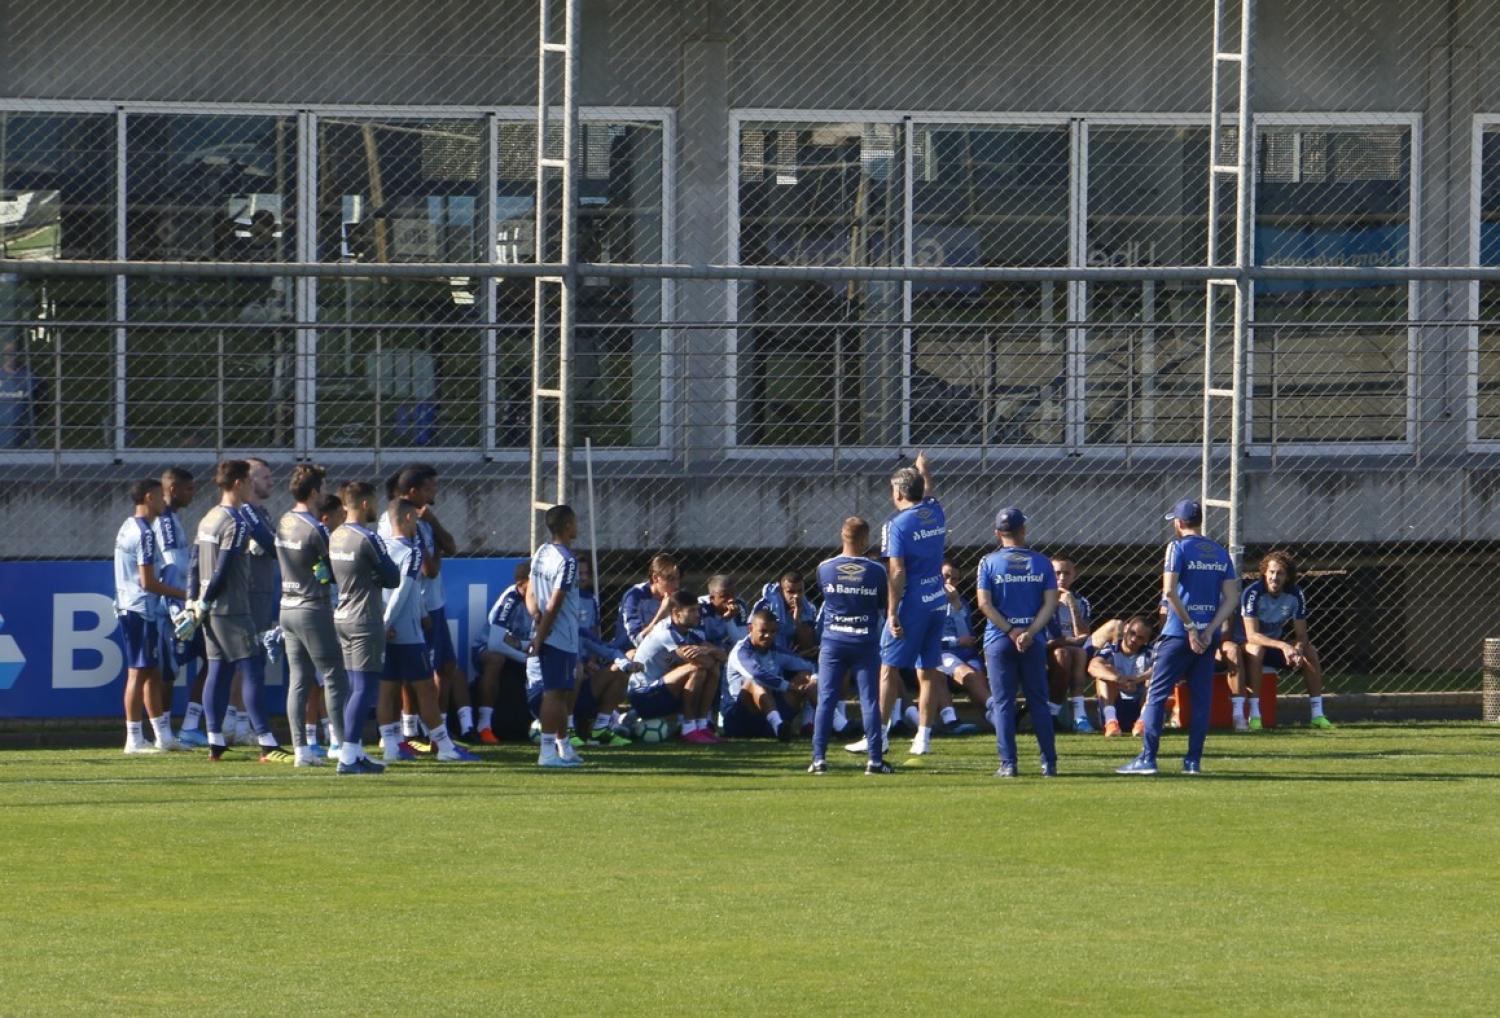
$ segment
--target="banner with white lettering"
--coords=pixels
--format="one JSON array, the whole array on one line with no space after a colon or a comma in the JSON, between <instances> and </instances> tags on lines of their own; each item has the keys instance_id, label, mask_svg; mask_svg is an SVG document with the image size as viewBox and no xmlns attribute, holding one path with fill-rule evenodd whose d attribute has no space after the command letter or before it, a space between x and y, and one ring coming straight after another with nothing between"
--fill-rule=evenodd
<instances>
[{"instance_id":1,"label":"banner with white lettering","mask_svg":"<svg viewBox=\"0 0 1500 1018\"><path fill-rule=\"evenodd\" d=\"M120 717L124 685L124 655L113 599L112 563L100 561L0 561L0 717ZM487 608L512 581L517 558L453 558L443 562L447 623L463 669L469 671L469 643L483 628ZM280 665L268 669L267 709L275 713L284 709L285 683ZM179 676L174 692L174 710L180 713L185 706L191 675Z\"/></svg>"}]
</instances>

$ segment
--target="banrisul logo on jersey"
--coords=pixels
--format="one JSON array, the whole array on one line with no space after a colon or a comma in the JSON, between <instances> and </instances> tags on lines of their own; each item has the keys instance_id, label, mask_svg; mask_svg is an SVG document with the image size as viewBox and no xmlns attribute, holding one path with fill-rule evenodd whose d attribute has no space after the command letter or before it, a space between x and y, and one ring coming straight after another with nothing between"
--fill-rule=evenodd
<instances>
[{"instance_id":1,"label":"banrisul logo on jersey","mask_svg":"<svg viewBox=\"0 0 1500 1018\"><path fill-rule=\"evenodd\" d=\"M15 639L4 631L5 621L3 615L0 615L0 690L8 690L15 684L25 666L26 659Z\"/></svg>"}]
</instances>

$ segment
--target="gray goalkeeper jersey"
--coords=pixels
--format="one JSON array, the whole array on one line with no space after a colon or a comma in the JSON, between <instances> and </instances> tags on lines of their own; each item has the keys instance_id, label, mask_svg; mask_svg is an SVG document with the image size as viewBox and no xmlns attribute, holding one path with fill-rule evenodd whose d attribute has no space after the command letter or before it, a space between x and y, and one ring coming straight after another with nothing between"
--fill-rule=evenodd
<instances>
[{"instance_id":1,"label":"gray goalkeeper jersey","mask_svg":"<svg viewBox=\"0 0 1500 1018\"><path fill-rule=\"evenodd\" d=\"M359 524L345 524L333 532L330 539L330 557L334 579L340 592L334 621L384 633L382 591L387 586L394 587L399 579L382 540L376 533Z\"/></svg>"},{"instance_id":2,"label":"gray goalkeeper jersey","mask_svg":"<svg viewBox=\"0 0 1500 1018\"><path fill-rule=\"evenodd\" d=\"M250 598L250 565L246 552L249 541L248 527L238 514L226 506L218 505L209 510L200 522L196 535L199 558L200 587L197 597L205 599L222 551L230 552L231 556L219 589L213 599L212 614L219 616L247 616L251 615Z\"/></svg>"},{"instance_id":3,"label":"gray goalkeeper jersey","mask_svg":"<svg viewBox=\"0 0 1500 1018\"><path fill-rule=\"evenodd\" d=\"M277 556L281 571L281 608L327 608L331 606L332 573L329 566L330 537L326 528L310 513L289 511L279 519L276 535Z\"/></svg>"}]
</instances>

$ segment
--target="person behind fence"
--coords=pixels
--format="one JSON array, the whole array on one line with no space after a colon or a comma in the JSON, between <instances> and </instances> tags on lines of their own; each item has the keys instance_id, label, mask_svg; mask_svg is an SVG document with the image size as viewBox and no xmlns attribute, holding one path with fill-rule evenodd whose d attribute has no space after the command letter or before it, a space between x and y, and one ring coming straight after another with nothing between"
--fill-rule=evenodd
<instances>
[{"instance_id":1,"label":"person behind fence","mask_svg":"<svg viewBox=\"0 0 1500 1018\"><path fill-rule=\"evenodd\" d=\"M845 678L852 671L864 721L868 726L866 774L890 774L893 770L883 759L886 740L879 724L879 642L887 596L887 575L884 566L867 557L871 529L867 520L851 515L841 526L842 553L819 564L816 576L820 597L816 708L812 759L808 773L821 774L827 771L826 751L842 701Z\"/></svg>"},{"instance_id":2,"label":"person behind fence","mask_svg":"<svg viewBox=\"0 0 1500 1018\"><path fill-rule=\"evenodd\" d=\"M537 620L527 650L528 696L541 727L538 766L572 768L584 764L567 734L574 700L575 674L580 647L577 561L570 547L579 530L577 514L569 505L561 504L548 508L544 521L551 539L538 548L531 559L525 609Z\"/></svg>"},{"instance_id":3,"label":"person behind fence","mask_svg":"<svg viewBox=\"0 0 1500 1018\"><path fill-rule=\"evenodd\" d=\"M1049 660L1049 710L1058 728L1089 734L1094 731L1086 713L1085 700L1088 656L1085 647L1088 640L1091 608L1088 600L1072 589L1078 575L1076 563L1066 556L1054 556L1051 561L1057 576L1059 603L1046 635ZM1064 697L1071 703L1071 725L1064 723L1061 712Z\"/></svg>"},{"instance_id":4,"label":"person behind fence","mask_svg":"<svg viewBox=\"0 0 1500 1018\"><path fill-rule=\"evenodd\" d=\"M777 646L778 618L767 608L758 608L751 613L748 635L733 646L726 668L725 693L721 709L724 734L732 738L769 737L788 740L795 734L795 716L804 704L810 704L816 698L815 664Z\"/></svg>"},{"instance_id":5,"label":"person behind fence","mask_svg":"<svg viewBox=\"0 0 1500 1018\"><path fill-rule=\"evenodd\" d=\"M668 616L670 609L669 597L680 588L680 570L677 562L669 553L662 552L654 555L649 564L647 580L629 587L622 597L616 621L615 645L623 650L628 651L638 646L652 628Z\"/></svg>"},{"instance_id":6,"label":"person behind fence","mask_svg":"<svg viewBox=\"0 0 1500 1018\"><path fill-rule=\"evenodd\" d=\"M593 570L589 558L578 558L579 590L579 632L580 646L578 692L573 708L576 731L588 733L588 743L613 748L627 746L630 742L625 729L616 726L618 708L625 698L629 675L641 670L641 666L603 641L599 629L600 612L594 589Z\"/></svg>"},{"instance_id":7,"label":"person behind fence","mask_svg":"<svg viewBox=\"0 0 1500 1018\"><path fill-rule=\"evenodd\" d=\"M1146 683L1150 676L1153 659L1150 643L1153 631L1148 620L1139 615L1128 619L1111 621L1109 635L1089 661L1088 672L1094 683L1105 737L1120 737L1126 730L1138 737L1145 731L1140 717Z\"/></svg>"},{"instance_id":8,"label":"person behind fence","mask_svg":"<svg viewBox=\"0 0 1500 1018\"><path fill-rule=\"evenodd\" d=\"M940 710L940 717L949 735L970 735L978 730L974 725L961 722L951 701L951 692L961 688L969 696L971 703L982 706L985 725L992 728L991 717L993 705L989 683L984 671L978 639L973 635L972 625L973 613L969 602L963 598L958 588L959 574L953 561L945 556L942 567L943 585L948 600L942 644L942 671L949 677L948 703Z\"/></svg>"},{"instance_id":9,"label":"person behind fence","mask_svg":"<svg viewBox=\"0 0 1500 1018\"><path fill-rule=\"evenodd\" d=\"M939 718L940 700L936 690L949 679L942 672L942 640L948 600L942 584L942 562L945 552L947 528L943 506L934 494L932 473L925 453L919 453L911 466L898 469L890 477L891 500L897 511L884 526L881 544L888 571L888 615L882 641L882 710L886 724L894 722L902 689L901 669L917 669L919 724L909 752L916 757L930 752L932 732Z\"/></svg>"},{"instance_id":10,"label":"person behind fence","mask_svg":"<svg viewBox=\"0 0 1500 1018\"><path fill-rule=\"evenodd\" d=\"M1335 727L1324 713L1322 674L1317 650L1308 637L1306 598L1300 585L1297 563L1288 552L1277 550L1269 553L1261 560L1258 578L1247 586L1242 596L1240 612L1243 618L1246 635L1247 670L1258 679L1264 667L1294 669L1302 675L1308 692L1312 727L1330 731ZM1258 700L1253 703L1258 717Z\"/></svg>"},{"instance_id":11,"label":"person behind fence","mask_svg":"<svg viewBox=\"0 0 1500 1018\"><path fill-rule=\"evenodd\" d=\"M188 691L188 702L177 738L184 746L197 747L207 746L207 741L202 732L203 710L202 691L206 676L206 662L202 631L197 629L188 641L176 640L175 624L184 606L183 602L163 598L167 621L162 627L162 677L169 694L180 672L184 672L196 662L197 667ZM169 467L160 475L164 506L152 525L163 562L161 577L162 582L187 590L192 561L192 540L179 512L191 504L197 492L193 475L182 467Z\"/></svg>"},{"instance_id":12,"label":"person behind fence","mask_svg":"<svg viewBox=\"0 0 1500 1018\"><path fill-rule=\"evenodd\" d=\"M6 338L0 351L0 449L24 448L32 444L33 419L33 402L36 386L34 377L21 361L19 343L13 338Z\"/></svg>"},{"instance_id":13,"label":"person behind fence","mask_svg":"<svg viewBox=\"0 0 1500 1018\"><path fill-rule=\"evenodd\" d=\"M776 645L779 650L805 655L816 651L816 613L805 592L805 578L798 569L786 569L776 581L764 584L760 598L751 611L769 610L777 619Z\"/></svg>"},{"instance_id":14,"label":"person behind fence","mask_svg":"<svg viewBox=\"0 0 1500 1018\"><path fill-rule=\"evenodd\" d=\"M287 714L297 767L323 764L323 757L317 750L316 718L309 724L308 705L321 680L332 719L330 725L333 741L343 742L342 714L350 689L334 624L332 594L333 575L329 558L331 532L315 513L322 502L322 489L326 471L320 466L300 463L293 471L288 486L295 504L278 520L276 542L282 585L279 620L287 663Z\"/></svg>"},{"instance_id":15,"label":"person behind fence","mask_svg":"<svg viewBox=\"0 0 1500 1018\"><path fill-rule=\"evenodd\" d=\"M343 715L343 730L337 774L381 774L385 767L369 758L363 748L363 726L384 669L386 634L382 606L383 591L400 585L401 570L388 554L385 543L375 530L376 490L369 482L351 481L339 490L346 516L344 524L331 532L329 556L338 592L334 621L350 690Z\"/></svg>"},{"instance_id":16,"label":"person behind fence","mask_svg":"<svg viewBox=\"0 0 1500 1018\"><path fill-rule=\"evenodd\" d=\"M478 738L482 744L495 745L500 741L494 730L494 719L502 680L508 672L516 682L525 683L527 660L525 649L531 638L534 622L526 607L526 597L530 579L530 562L521 560L513 570L513 583L498 596L487 612L483 633L476 634L473 662L480 675L476 689Z\"/></svg>"},{"instance_id":17,"label":"person behind fence","mask_svg":"<svg viewBox=\"0 0 1500 1018\"><path fill-rule=\"evenodd\" d=\"M127 676L124 697L126 740L123 752L128 755L171 751L183 748L172 733L170 713L170 688L163 684L160 663L163 644L161 598L187 600L183 588L163 582L160 577L165 565L152 524L163 508L162 486L158 479L136 481L130 490L134 511L117 532L114 554L115 606L124 645ZM142 719L143 711L153 729L154 741L145 739Z\"/></svg>"},{"instance_id":18,"label":"person behind fence","mask_svg":"<svg viewBox=\"0 0 1500 1018\"><path fill-rule=\"evenodd\" d=\"M1058 603L1057 580L1050 559L1023 546L1028 520L1019 507L1005 507L997 513L994 526L1000 547L983 558L977 574L977 601L987 623L984 640L987 671L994 690L996 739L1000 765L995 776L1010 779L1018 774L1016 737L1018 693L1023 687L1033 715L1039 715L1041 704L1047 702L1047 686L1045 633ZM1041 775L1050 777L1058 773L1054 728L1040 719L1033 726L1041 757Z\"/></svg>"},{"instance_id":19,"label":"person behind fence","mask_svg":"<svg viewBox=\"0 0 1500 1018\"><path fill-rule=\"evenodd\" d=\"M1164 518L1172 522L1175 538L1167 545L1161 586L1169 608L1162 634L1156 646L1152 674L1142 715L1143 743L1140 755L1116 771L1126 775L1155 775L1165 702L1179 681L1186 681L1191 701L1188 748L1182 764L1184 774L1201 774L1201 760L1209 722L1215 645L1220 629L1238 605L1238 580L1231 555L1222 545L1202 535L1202 507L1198 502L1184 498Z\"/></svg>"},{"instance_id":20,"label":"person behind fence","mask_svg":"<svg viewBox=\"0 0 1500 1018\"><path fill-rule=\"evenodd\" d=\"M628 699L632 709L642 719L661 718L680 713L682 721L681 737L684 742L715 745L720 741L709 724L719 683L719 674L727 656L724 650L710 642L699 624L698 601L689 592L677 590L666 598L668 614L653 625L635 652L635 660L643 670L629 679Z\"/></svg>"}]
</instances>

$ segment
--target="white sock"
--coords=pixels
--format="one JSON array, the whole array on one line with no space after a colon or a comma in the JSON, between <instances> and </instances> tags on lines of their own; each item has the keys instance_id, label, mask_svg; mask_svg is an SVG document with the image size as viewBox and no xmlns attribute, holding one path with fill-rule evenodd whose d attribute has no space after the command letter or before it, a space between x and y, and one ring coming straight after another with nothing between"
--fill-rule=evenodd
<instances>
[{"instance_id":1,"label":"white sock","mask_svg":"<svg viewBox=\"0 0 1500 1018\"><path fill-rule=\"evenodd\" d=\"M538 762L541 763L558 758L559 754L557 742L553 736L544 734L539 741L540 747Z\"/></svg>"},{"instance_id":2,"label":"white sock","mask_svg":"<svg viewBox=\"0 0 1500 1018\"><path fill-rule=\"evenodd\" d=\"M1076 696L1071 698L1073 710L1073 717L1075 721L1086 719L1085 697L1080 696Z\"/></svg>"},{"instance_id":3,"label":"white sock","mask_svg":"<svg viewBox=\"0 0 1500 1018\"><path fill-rule=\"evenodd\" d=\"M1062 705L1059 703L1053 703L1049 701L1049 709L1052 716L1056 717L1060 716Z\"/></svg>"},{"instance_id":4,"label":"white sock","mask_svg":"<svg viewBox=\"0 0 1500 1018\"><path fill-rule=\"evenodd\" d=\"M126 724L128 745L139 745L144 742L143 727L143 723L138 721L132 722L127 720Z\"/></svg>"},{"instance_id":5,"label":"white sock","mask_svg":"<svg viewBox=\"0 0 1500 1018\"><path fill-rule=\"evenodd\" d=\"M308 746L317 746L319 741L318 732L319 726L316 723L304 725L304 735L305 741Z\"/></svg>"},{"instance_id":6,"label":"white sock","mask_svg":"<svg viewBox=\"0 0 1500 1018\"><path fill-rule=\"evenodd\" d=\"M398 747L401 740L401 725L395 722L379 726L380 743L383 750L389 753L394 753L398 751Z\"/></svg>"},{"instance_id":7,"label":"white sock","mask_svg":"<svg viewBox=\"0 0 1500 1018\"><path fill-rule=\"evenodd\" d=\"M279 744L276 736L270 732L265 733L267 734L257 736L257 741L260 746L266 748L275 747Z\"/></svg>"},{"instance_id":8,"label":"white sock","mask_svg":"<svg viewBox=\"0 0 1500 1018\"><path fill-rule=\"evenodd\" d=\"M441 750L447 751L451 752L454 748L453 743L448 731L446 724L440 724L434 728L429 730L431 739Z\"/></svg>"},{"instance_id":9,"label":"white sock","mask_svg":"<svg viewBox=\"0 0 1500 1018\"><path fill-rule=\"evenodd\" d=\"M920 727L920 714L917 706L907 706L904 714L904 718L907 724L913 727Z\"/></svg>"},{"instance_id":10,"label":"white sock","mask_svg":"<svg viewBox=\"0 0 1500 1018\"><path fill-rule=\"evenodd\" d=\"M550 738L554 745L554 749L558 756L566 757L567 751L571 746L566 735L558 736L555 735ZM544 743L550 740L544 739Z\"/></svg>"},{"instance_id":11,"label":"white sock","mask_svg":"<svg viewBox=\"0 0 1500 1018\"><path fill-rule=\"evenodd\" d=\"M170 743L174 740L169 712L150 719L151 724L156 740L159 745Z\"/></svg>"},{"instance_id":12,"label":"white sock","mask_svg":"<svg viewBox=\"0 0 1500 1018\"><path fill-rule=\"evenodd\" d=\"M198 730L203 715L203 706L199 703L189 701L181 727L182 731Z\"/></svg>"},{"instance_id":13,"label":"white sock","mask_svg":"<svg viewBox=\"0 0 1500 1018\"><path fill-rule=\"evenodd\" d=\"M474 725L473 708L470 706L462 706L458 710L460 734L464 734L473 730Z\"/></svg>"},{"instance_id":14,"label":"white sock","mask_svg":"<svg viewBox=\"0 0 1500 1018\"><path fill-rule=\"evenodd\" d=\"M1250 717L1254 719L1261 719L1260 701L1258 696L1253 696L1248 698L1250 710Z\"/></svg>"},{"instance_id":15,"label":"white sock","mask_svg":"<svg viewBox=\"0 0 1500 1018\"><path fill-rule=\"evenodd\" d=\"M207 737L207 741L210 746L214 746L222 748L228 744L222 731L219 733L208 732Z\"/></svg>"},{"instance_id":16,"label":"white sock","mask_svg":"<svg viewBox=\"0 0 1500 1018\"><path fill-rule=\"evenodd\" d=\"M593 725L594 731L599 731L608 729L611 724L611 714L602 712L597 714Z\"/></svg>"},{"instance_id":17,"label":"white sock","mask_svg":"<svg viewBox=\"0 0 1500 1018\"><path fill-rule=\"evenodd\" d=\"M360 749L358 745L353 742L346 742L339 745L339 763L346 765L353 765L360 758Z\"/></svg>"},{"instance_id":18,"label":"white sock","mask_svg":"<svg viewBox=\"0 0 1500 1018\"><path fill-rule=\"evenodd\" d=\"M237 740L239 733L239 713L235 707L229 706L226 710L221 730L227 740Z\"/></svg>"},{"instance_id":19,"label":"white sock","mask_svg":"<svg viewBox=\"0 0 1500 1018\"><path fill-rule=\"evenodd\" d=\"M1309 700L1312 716L1317 718L1324 715L1323 697L1319 695L1310 697Z\"/></svg>"},{"instance_id":20,"label":"white sock","mask_svg":"<svg viewBox=\"0 0 1500 1018\"><path fill-rule=\"evenodd\" d=\"M494 712L494 707L482 706L478 708L478 727L482 730L492 728L492 724Z\"/></svg>"},{"instance_id":21,"label":"white sock","mask_svg":"<svg viewBox=\"0 0 1500 1018\"><path fill-rule=\"evenodd\" d=\"M783 720L778 710L773 709L767 713L766 718L774 733L779 730L783 722Z\"/></svg>"},{"instance_id":22,"label":"white sock","mask_svg":"<svg viewBox=\"0 0 1500 1018\"><path fill-rule=\"evenodd\" d=\"M954 724L958 721L956 710L953 706L949 705L942 708L940 712L941 720L946 724L950 725Z\"/></svg>"},{"instance_id":23,"label":"white sock","mask_svg":"<svg viewBox=\"0 0 1500 1018\"><path fill-rule=\"evenodd\" d=\"M924 745L930 744L932 730L929 726L919 726L917 735L914 741Z\"/></svg>"},{"instance_id":24,"label":"white sock","mask_svg":"<svg viewBox=\"0 0 1500 1018\"><path fill-rule=\"evenodd\" d=\"M1232 708L1231 713L1232 719L1235 724L1239 724L1244 716L1243 712L1245 696L1231 696L1231 702Z\"/></svg>"},{"instance_id":25,"label":"white sock","mask_svg":"<svg viewBox=\"0 0 1500 1018\"><path fill-rule=\"evenodd\" d=\"M1107 704L1102 707L1105 723L1114 722L1118 723L1116 706Z\"/></svg>"},{"instance_id":26,"label":"white sock","mask_svg":"<svg viewBox=\"0 0 1500 1018\"><path fill-rule=\"evenodd\" d=\"M683 735L687 735L691 734L699 729L699 722L695 719L688 719L685 718L680 729Z\"/></svg>"},{"instance_id":27,"label":"white sock","mask_svg":"<svg viewBox=\"0 0 1500 1018\"><path fill-rule=\"evenodd\" d=\"M418 733L419 718L415 715L407 714L402 713L400 723L400 731L403 737L408 739L416 737Z\"/></svg>"}]
</instances>

